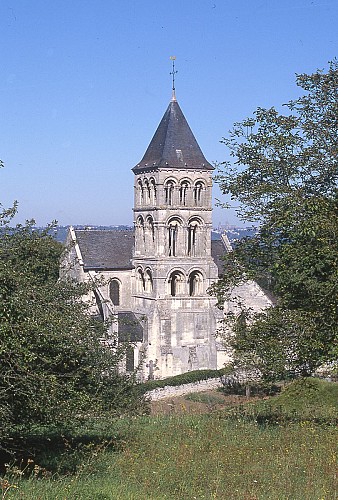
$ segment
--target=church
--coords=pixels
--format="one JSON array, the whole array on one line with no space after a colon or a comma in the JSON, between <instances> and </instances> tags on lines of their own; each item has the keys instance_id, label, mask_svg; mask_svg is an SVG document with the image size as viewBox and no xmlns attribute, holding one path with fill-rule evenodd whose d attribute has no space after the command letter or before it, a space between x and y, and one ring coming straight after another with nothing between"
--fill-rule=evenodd
<instances>
[{"instance_id":1,"label":"church","mask_svg":"<svg viewBox=\"0 0 338 500\"><path fill-rule=\"evenodd\" d=\"M215 298L208 295L208 288L224 273L221 256L232 249L225 235L219 240L212 240L212 177L213 167L204 156L177 101L173 85L172 98L142 159L132 169L134 176L134 230L76 230L70 227L67 242L69 250L66 263L69 275L80 281L88 281L103 277L104 281L90 297L93 313L102 319L113 319L111 329L120 342L129 342L124 369L130 371L139 366L140 380L168 377L193 370L221 368L228 359L226 348L217 336L217 322L222 319L222 313L215 305ZM256 310L269 306L271 302L256 283L251 282L245 286L243 293L250 306Z\"/></svg>"}]
</instances>

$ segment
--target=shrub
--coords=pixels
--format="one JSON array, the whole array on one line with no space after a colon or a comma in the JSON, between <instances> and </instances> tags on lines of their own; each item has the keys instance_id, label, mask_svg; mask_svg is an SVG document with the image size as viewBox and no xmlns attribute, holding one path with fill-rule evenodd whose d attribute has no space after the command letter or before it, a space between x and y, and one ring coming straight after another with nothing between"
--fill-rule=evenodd
<instances>
[{"instance_id":1,"label":"shrub","mask_svg":"<svg viewBox=\"0 0 338 500\"><path fill-rule=\"evenodd\" d=\"M301 378L287 385L283 391L277 396L267 400L248 405L241 405L226 412L226 416L248 420L253 420L260 424L285 424L291 422L310 422L327 425L334 425L338 423L338 384L329 382L314 378Z\"/></svg>"},{"instance_id":2,"label":"shrub","mask_svg":"<svg viewBox=\"0 0 338 500\"><path fill-rule=\"evenodd\" d=\"M24 226L9 227L0 206L0 379L0 450L6 454L9 450L15 456L22 453L25 441L20 441L19 436L28 434L34 426L57 428L60 434L69 431L92 416L100 416L104 413L116 416L137 412L142 401L139 392L134 390L136 383L133 376L119 375L118 368L127 348L122 345L112 351L102 340L108 337L107 325L94 319L90 312L90 304L82 298L91 291L89 285L68 279L58 280L59 260L63 247L50 236L48 230L34 231L31 222Z\"/></svg>"}]
</instances>

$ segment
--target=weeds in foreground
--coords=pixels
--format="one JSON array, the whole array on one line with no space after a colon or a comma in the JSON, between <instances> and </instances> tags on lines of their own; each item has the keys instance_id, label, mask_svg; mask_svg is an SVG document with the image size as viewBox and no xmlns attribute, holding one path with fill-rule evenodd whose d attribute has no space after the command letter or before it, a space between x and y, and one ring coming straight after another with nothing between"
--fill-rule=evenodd
<instances>
[{"instance_id":1,"label":"weeds in foreground","mask_svg":"<svg viewBox=\"0 0 338 500\"><path fill-rule=\"evenodd\" d=\"M206 499L255 500L332 500L337 498L337 427L332 425L319 425L309 420L288 421L285 425L268 425L262 426L239 415L227 418L225 413L219 412L205 415L171 415L164 417L143 417L124 419L114 422L114 435L119 436L122 443L118 450L105 447L93 446L92 451L72 475L36 478L32 473L28 479L9 473L3 480L3 493L6 499L85 500L123 499L134 500L161 500L174 498L180 500ZM301 398L298 387L293 394L287 392L283 395L285 408ZM316 403L318 394L310 383L312 396L308 398L307 415ZM323 398L323 406L331 407L332 394L336 389L330 386L328 399Z\"/></svg>"},{"instance_id":2,"label":"weeds in foreground","mask_svg":"<svg viewBox=\"0 0 338 500\"><path fill-rule=\"evenodd\" d=\"M191 401L208 405L208 407L214 407L218 405L224 404L224 398L223 398L219 396L208 393L202 393L192 393L188 394L183 398L189 401Z\"/></svg>"},{"instance_id":3,"label":"weeds in foreground","mask_svg":"<svg viewBox=\"0 0 338 500\"><path fill-rule=\"evenodd\" d=\"M315 378L304 378L295 381L287 386L278 396L251 404L243 404L229 409L225 414L229 418L239 418L255 422L261 425L273 424L276 425L299 422L301 423L305 422L314 423L322 425L338 425L338 383L331 383Z\"/></svg>"},{"instance_id":4,"label":"weeds in foreground","mask_svg":"<svg viewBox=\"0 0 338 500\"><path fill-rule=\"evenodd\" d=\"M325 427L304 423L291 424L286 426L260 429L255 423L222 419L219 413L199 416L142 417L134 420L118 422L120 433L128 433L123 451L116 452L106 449L100 450L73 475L65 477L36 479L33 475L27 480L9 475L6 480L16 488L9 489L6 498L73 499L87 500L92 499L185 499L259 499L330 500L336 498L336 484L337 428Z\"/></svg>"}]
</instances>

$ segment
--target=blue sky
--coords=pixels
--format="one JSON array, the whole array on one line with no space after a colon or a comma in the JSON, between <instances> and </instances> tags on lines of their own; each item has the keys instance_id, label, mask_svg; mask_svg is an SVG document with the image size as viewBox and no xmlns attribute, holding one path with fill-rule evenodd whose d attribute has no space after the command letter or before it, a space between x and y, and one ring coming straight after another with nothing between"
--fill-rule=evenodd
<instances>
[{"instance_id":1,"label":"blue sky","mask_svg":"<svg viewBox=\"0 0 338 500\"><path fill-rule=\"evenodd\" d=\"M132 224L133 176L131 168L140 161L171 98L170 55L176 55L176 87L178 101L207 159L212 163L227 159L226 147L219 142L235 122L251 115L257 106L277 108L301 92L295 85L295 73L313 72L338 55L338 0L53 0L0 0L0 50L2 69L0 84L0 157L6 165L0 172L0 202L7 207L16 198L19 202L18 222L34 217L40 226L56 218L60 224ZM216 208L214 212L214 225L236 222L234 212ZM214 196L221 197L215 185Z\"/></svg>"}]
</instances>

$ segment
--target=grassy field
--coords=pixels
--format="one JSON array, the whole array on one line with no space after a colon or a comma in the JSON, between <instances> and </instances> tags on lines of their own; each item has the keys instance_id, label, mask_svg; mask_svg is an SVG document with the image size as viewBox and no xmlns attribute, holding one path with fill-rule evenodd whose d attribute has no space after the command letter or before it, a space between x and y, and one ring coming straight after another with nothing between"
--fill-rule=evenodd
<instances>
[{"instance_id":1,"label":"grassy field","mask_svg":"<svg viewBox=\"0 0 338 500\"><path fill-rule=\"evenodd\" d=\"M182 407L182 415L145 416L114 422L113 429L100 425L100 436L105 435L108 441L101 444L89 445L75 473L64 476L58 475L51 476L41 465L30 462L27 466L33 471L28 479L23 477L21 470L15 469L2 480L3 498L88 500L119 499L151 500L174 499L221 499L332 500L337 498L337 428L333 423L319 424L311 421L306 410L307 419L291 418L284 425L271 424L259 425L252 416L255 405L260 405L258 411L262 413L262 405L267 404L266 413L272 409L271 401L260 403L252 403L250 413L243 413L244 406L230 417L227 410L200 415L186 415ZM301 408L299 394L296 390L289 398L283 394L274 398L274 407L291 406L291 400ZM70 460L66 450L57 455L62 470L62 461ZM334 395L330 391L328 407L335 407ZM109 438L114 443L114 450L109 445ZM293 408L290 414L295 415Z\"/></svg>"}]
</instances>

